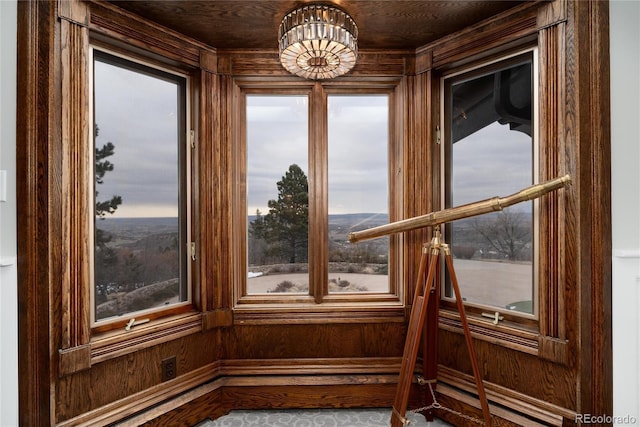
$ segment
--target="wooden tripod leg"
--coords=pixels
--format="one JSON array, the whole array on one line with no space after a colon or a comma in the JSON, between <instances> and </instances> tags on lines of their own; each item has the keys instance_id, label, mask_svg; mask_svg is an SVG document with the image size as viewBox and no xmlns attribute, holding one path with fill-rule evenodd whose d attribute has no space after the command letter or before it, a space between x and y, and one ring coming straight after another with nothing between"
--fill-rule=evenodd
<instances>
[{"instance_id":1,"label":"wooden tripod leg","mask_svg":"<svg viewBox=\"0 0 640 427\"><path fill-rule=\"evenodd\" d=\"M400 427L406 423L405 415L418 351L421 339L422 328L424 323L430 292L429 291L434 278L438 262L440 252L438 247L431 248L431 258L426 281L423 282L426 265L428 258L428 246L425 246L421 257L416 286L406 339L398 384L391 417L391 427Z\"/></svg>"},{"instance_id":2,"label":"wooden tripod leg","mask_svg":"<svg viewBox=\"0 0 640 427\"><path fill-rule=\"evenodd\" d=\"M423 379L430 389L435 392L437 387L438 361L439 310L440 306L440 290L441 282L440 277L441 269L439 264L438 266L430 292L433 296L427 304L425 321L423 327L423 344L422 348L423 368ZM423 402L425 408L430 408L423 412L424 417L430 422L434 420L434 412L432 405L437 402L434 399L434 394L425 390Z\"/></svg>"},{"instance_id":3,"label":"wooden tripod leg","mask_svg":"<svg viewBox=\"0 0 640 427\"><path fill-rule=\"evenodd\" d=\"M452 258L448 247L444 248L445 258L453 289L454 289L457 306L465 338L474 375L479 398L486 426L491 427L491 416L484 388L477 363L475 352L473 346L463 301L459 287L458 282L453 265Z\"/></svg>"}]
</instances>

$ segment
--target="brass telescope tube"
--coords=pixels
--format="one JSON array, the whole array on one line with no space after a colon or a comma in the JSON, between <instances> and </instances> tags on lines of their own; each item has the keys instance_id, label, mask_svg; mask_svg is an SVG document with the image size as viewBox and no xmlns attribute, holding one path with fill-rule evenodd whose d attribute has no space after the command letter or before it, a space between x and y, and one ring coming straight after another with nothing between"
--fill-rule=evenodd
<instances>
[{"instance_id":1,"label":"brass telescope tube","mask_svg":"<svg viewBox=\"0 0 640 427\"><path fill-rule=\"evenodd\" d=\"M506 207L525 201L533 200L567 185L571 182L570 174L561 177L528 187L506 197L495 197L472 203L429 213L418 217L402 220L360 231L349 233L349 242L354 243L360 241L384 236L390 234L397 233L430 226L434 226L456 220L475 216L495 211L500 211Z\"/></svg>"}]
</instances>

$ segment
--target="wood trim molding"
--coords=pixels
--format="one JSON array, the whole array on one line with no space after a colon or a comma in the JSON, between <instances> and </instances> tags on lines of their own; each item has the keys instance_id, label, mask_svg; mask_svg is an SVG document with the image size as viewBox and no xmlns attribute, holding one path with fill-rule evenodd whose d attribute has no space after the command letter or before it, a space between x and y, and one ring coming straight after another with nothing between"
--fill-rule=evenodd
<instances>
[{"instance_id":1,"label":"wood trim molding","mask_svg":"<svg viewBox=\"0 0 640 427\"><path fill-rule=\"evenodd\" d=\"M546 2L538 9L537 24L539 29L543 29L567 21L567 0L555 0Z\"/></svg>"},{"instance_id":2,"label":"wood trim molding","mask_svg":"<svg viewBox=\"0 0 640 427\"><path fill-rule=\"evenodd\" d=\"M203 321L203 330L207 330L215 328L228 327L233 325L233 314L232 310L228 309L218 309L203 313L202 319Z\"/></svg>"},{"instance_id":3,"label":"wood trim molding","mask_svg":"<svg viewBox=\"0 0 640 427\"><path fill-rule=\"evenodd\" d=\"M220 123L220 102L219 87L220 81L219 77L209 71L203 70L200 74L201 89L199 95L198 117L196 147L192 171L194 178L194 219L196 232L194 234L197 250L197 261L193 269L194 273L192 279L197 281L199 288L199 307L204 312L212 310L215 306L214 284L221 283L218 279L217 275L220 269L216 267L214 260L223 261L217 258L215 251L216 245L214 239L216 235L215 224L210 219L215 217L217 211L215 201L219 196L215 184L215 176L217 172L216 146L217 134Z\"/></svg>"},{"instance_id":4,"label":"wood trim molding","mask_svg":"<svg viewBox=\"0 0 640 427\"><path fill-rule=\"evenodd\" d=\"M120 400L98 408L73 418L58 423L56 427L61 427L81 425L105 425L122 420L138 412L143 411L168 399L174 398L196 387L207 384L216 379L219 366L215 364L210 364L173 379L126 397Z\"/></svg>"},{"instance_id":5,"label":"wood trim molding","mask_svg":"<svg viewBox=\"0 0 640 427\"><path fill-rule=\"evenodd\" d=\"M135 352L143 348L177 339L188 335L202 331L203 322L201 313L190 313L186 315L179 315L173 318L167 319L159 319L125 333L121 330L104 334L93 339L91 343L91 365L113 358Z\"/></svg>"},{"instance_id":6,"label":"wood trim molding","mask_svg":"<svg viewBox=\"0 0 640 427\"><path fill-rule=\"evenodd\" d=\"M538 355L539 351L539 334L525 331L517 327L509 327L501 325L495 326L488 321L469 318L469 328L471 333L474 338L478 339L533 355ZM462 333L462 326L458 314L441 308L439 320L439 325L441 329L460 334Z\"/></svg>"},{"instance_id":7,"label":"wood trim molding","mask_svg":"<svg viewBox=\"0 0 640 427\"><path fill-rule=\"evenodd\" d=\"M562 156L566 151L565 127L564 116L561 112L566 99L565 88L565 59L562 55L564 48L564 38L565 24L561 24L540 30L539 41L539 108L539 175L541 180L551 179L566 173L567 167ZM571 219L567 215L567 200L570 196L563 193L572 193L571 189L539 200L540 212L544 212L540 219L540 245L541 250L540 263L540 332L546 336L562 339L566 338L566 327L565 294L567 276L565 259L568 253L566 236L567 230L565 223Z\"/></svg>"},{"instance_id":8,"label":"wood trim molding","mask_svg":"<svg viewBox=\"0 0 640 427\"><path fill-rule=\"evenodd\" d=\"M231 387L280 387L295 388L327 386L356 386L385 385L390 386L389 392L395 389L400 362L399 358L361 358L357 359L293 359L220 361L203 366L178 377L94 410L57 424L58 427L81 425L104 425L117 422L121 425L135 425L142 420L150 421L162 415L187 404L191 401L220 389ZM229 409L240 408L232 401L227 401L225 406ZM202 412L197 422L210 415L210 412Z\"/></svg>"},{"instance_id":9,"label":"wood trim molding","mask_svg":"<svg viewBox=\"0 0 640 427\"><path fill-rule=\"evenodd\" d=\"M370 300L359 305L353 304L333 304L329 303L317 304L273 304L269 307L265 306L237 305L234 309L234 323L238 325L279 324L300 324L357 323L401 322L405 321L404 308L399 302L378 304Z\"/></svg>"},{"instance_id":10,"label":"wood trim molding","mask_svg":"<svg viewBox=\"0 0 640 427\"><path fill-rule=\"evenodd\" d=\"M218 65L218 61L217 54L211 50L205 49L200 49L200 68L205 71L213 73L217 73Z\"/></svg>"},{"instance_id":11,"label":"wood trim molding","mask_svg":"<svg viewBox=\"0 0 640 427\"><path fill-rule=\"evenodd\" d=\"M66 349L59 349L58 354L59 361L58 376L64 376L87 369L91 368L91 348L88 344L86 345L78 346Z\"/></svg>"},{"instance_id":12,"label":"wood trim molding","mask_svg":"<svg viewBox=\"0 0 640 427\"><path fill-rule=\"evenodd\" d=\"M502 14L468 27L463 30L444 37L433 43L424 46L416 50L416 57L420 58L424 55L431 55L431 67L436 68L459 66L464 63L490 55L497 49L504 50L508 45L528 43L535 36L538 28L537 23L537 9L540 5L534 2L519 7L515 7ZM416 69L416 73L423 72L427 69Z\"/></svg>"},{"instance_id":13,"label":"wood trim molding","mask_svg":"<svg viewBox=\"0 0 640 427\"><path fill-rule=\"evenodd\" d=\"M490 382L484 381L485 390L487 394L487 398L492 402L545 423L549 423L552 425L562 425L561 418L575 419L575 412L569 409L558 406L505 387ZM438 368L438 381L453 388L473 395L477 395L477 390L473 376L462 373L440 365ZM436 389L444 394L452 394L452 390L445 387L439 387ZM480 407L476 401L471 404ZM507 415L504 419L509 419Z\"/></svg>"},{"instance_id":14,"label":"wood trim molding","mask_svg":"<svg viewBox=\"0 0 640 427\"><path fill-rule=\"evenodd\" d=\"M89 23L89 17L87 3L79 0L58 0L58 16L62 19L64 19L81 26L87 27Z\"/></svg>"},{"instance_id":15,"label":"wood trim molding","mask_svg":"<svg viewBox=\"0 0 640 427\"><path fill-rule=\"evenodd\" d=\"M400 369L401 357L387 357L385 358L313 358L291 359L255 359L227 360L221 361L220 370L221 375L232 377L237 376L246 376L250 377L282 375L286 376L305 375L351 375L382 374L392 374L396 376Z\"/></svg>"},{"instance_id":16,"label":"wood trim molding","mask_svg":"<svg viewBox=\"0 0 640 427\"><path fill-rule=\"evenodd\" d=\"M213 49L150 21L145 20L133 14L127 12L110 3L92 0L90 4L91 13L89 26L95 37L106 37L114 41L118 41L131 48L137 48L139 53L146 55L155 54L167 60L173 60L181 64L188 64L193 67L200 66L201 49L214 51Z\"/></svg>"},{"instance_id":17,"label":"wood trim molding","mask_svg":"<svg viewBox=\"0 0 640 427\"><path fill-rule=\"evenodd\" d=\"M566 365L570 362L569 351L569 344L567 340L559 339L546 336L538 336L538 348L540 357L553 362L561 363Z\"/></svg>"},{"instance_id":18,"label":"wood trim molding","mask_svg":"<svg viewBox=\"0 0 640 427\"><path fill-rule=\"evenodd\" d=\"M45 215L49 208L50 164L48 141L53 92L53 57L55 10L55 2L18 2L17 9L17 81L16 176L17 209L18 297L18 377L19 393L18 400L21 425L39 426L52 424L51 397L54 393L51 377L53 369L49 352L51 335L50 277L51 269L48 258L51 251L49 239L50 225Z\"/></svg>"},{"instance_id":19,"label":"wood trim molding","mask_svg":"<svg viewBox=\"0 0 640 427\"><path fill-rule=\"evenodd\" d=\"M580 357L579 386L582 392L577 400L581 413L602 414L613 414L612 300L611 183L610 73L609 34L609 3L596 1L585 2L573 0L569 6L568 40L573 44L566 47L575 61L572 65L577 78L568 95L576 103L566 113L572 116L576 147L577 171L580 182L578 186L580 205L578 217L581 239L578 276L580 291L578 298L578 325L581 341Z\"/></svg>"},{"instance_id":20,"label":"wood trim molding","mask_svg":"<svg viewBox=\"0 0 640 427\"><path fill-rule=\"evenodd\" d=\"M60 24L61 32L61 71L62 89L60 94L61 102L61 167L60 198L62 209L60 223L56 228L61 230L62 246L62 266L63 272L61 296L62 304L62 349L88 344L90 337L90 291L87 285L90 281L90 268L88 255L90 251L90 228L89 219L91 215L89 187L87 183L92 182L91 175L92 154L90 150L89 107L89 38L87 28L62 19Z\"/></svg>"},{"instance_id":21,"label":"wood trim molding","mask_svg":"<svg viewBox=\"0 0 640 427\"><path fill-rule=\"evenodd\" d=\"M291 78L291 74L284 69L279 60L277 50L217 50L218 54L225 66L221 67L220 72L228 73L236 77L247 77L251 76ZM335 80L336 82L361 78L367 78L367 76L381 76L400 77L413 72L412 67L414 52L410 50L386 51L382 53L374 51L359 50L357 64L348 76L341 77ZM221 61L217 64L220 67Z\"/></svg>"}]
</instances>

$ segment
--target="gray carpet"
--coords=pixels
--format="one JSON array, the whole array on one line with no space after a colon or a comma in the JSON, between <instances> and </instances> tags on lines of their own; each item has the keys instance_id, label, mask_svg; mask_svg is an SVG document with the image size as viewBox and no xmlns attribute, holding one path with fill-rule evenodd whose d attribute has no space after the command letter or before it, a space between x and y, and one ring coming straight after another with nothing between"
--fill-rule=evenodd
<instances>
[{"instance_id":1,"label":"gray carpet","mask_svg":"<svg viewBox=\"0 0 640 427\"><path fill-rule=\"evenodd\" d=\"M196 427L388 427L390 423L391 408L376 408L374 409L337 409L273 410L243 410L231 411L229 414L215 420L201 423ZM439 420L428 423L422 415L409 412L406 417L411 421L410 427L440 427L451 425Z\"/></svg>"}]
</instances>

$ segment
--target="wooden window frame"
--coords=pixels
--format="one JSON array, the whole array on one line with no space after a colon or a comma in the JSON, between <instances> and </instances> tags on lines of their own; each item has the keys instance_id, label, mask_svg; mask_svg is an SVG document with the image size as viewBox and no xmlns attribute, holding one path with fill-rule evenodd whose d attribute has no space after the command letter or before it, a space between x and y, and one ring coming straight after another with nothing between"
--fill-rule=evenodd
<instances>
[{"instance_id":1,"label":"wooden window frame","mask_svg":"<svg viewBox=\"0 0 640 427\"><path fill-rule=\"evenodd\" d=\"M191 201L192 197L190 184L192 148L188 140L189 129L193 128L189 108L191 95L189 75L177 70L170 70L160 64L137 60L125 54L115 54L106 47L90 44L91 71L92 71L97 57L102 57L103 62L135 72L161 78L172 78L177 84L180 78L184 81L179 84L179 123L177 168L178 172L179 233L180 281L186 292L186 299L165 307L150 308L126 313L119 316L96 320L95 305L95 231L96 227L95 220L90 220L91 237L90 275L91 315L92 335L95 336L103 332L126 328L131 320L149 321L188 312L193 310L192 299L194 292L191 276L191 266L189 250L191 239ZM91 116L91 130L95 125L95 101L91 101ZM90 138L91 153L95 152L95 138ZM90 93L94 92L95 79L91 79ZM95 182L95 167L91 173L94 178L91 183ZM94 196L91 201L91 207L96 204ZM134 322L127 330L137 326ZM95 195L95 190L91 190L91 195ZM95 159L90 163L95 165Z\"/></svg>"},{"instance_id":2,"label":"wooden window frame","mask_svg":"<svg viewBox=\"0 0 640 427\"><path fill-rule=\"evenodd\" d=\"M538 117L538 166L537 179L541 182L569 173L571 168L557 153L562 152L565 141L558 137L559 111L555 103L564 93L558 93L558 74L549 73L546 68L560 65L561 46L555 34L561 30L561 23L556 21L541 29L537 28L536 15L524 15L519 19L506 22L504 27L480 27L474 32L469 30L444 39L424 48L419 54L430 58L427 67L433 93L431 122L440 125L441 77L451 74L453 70L463 70L478 64L486 63L534 47L538 50L538 74L537 94L538 104L534 115ZM538 319L529 320L522 317L519 324L511 315L504 323L495 325L478 315L469 316L470 329L476 338L563 364L569 363L567 332L567 312L563 309L568 265L558 262L558 255L565 252L570 240L567 230L566 216L561 215L570 196L570 190L556 192L543 198L538 201L538 280ZM440 307L439 328L461 334L461 324L458 313L444 305ZM430 206L440 206L442 198L440 186L443 165L439 153L431 156L434 173L437 177ZM551 43L546 43L548 34L552 34ZM439 138L439 131L435 131L434 141ZM472 49L466 49L470 42L474 44ZM544 17L553 20L554 16Z\"/></svg>"},{"instance_id":3,"label":"wooden window frame","mask_svg":"<svg viewBox=\"0 0 640 427\"><path fill-rule=\"evenodd\" d=\"M209 126L210 118L202 119L201 111L202 93L215 85L214 71L215 53L210 48L136 17L122 12L106 3L62 2L59 10L61 44L59 74L63 89L56 95L61 107L59 117L61 124L59 157L61 174L60 193L51 193L61 206L60 214L48 214L63 224L60 240L55 239L61 246L63 256L57 261L63 270L64 281L56 295L60 296L63 316L53 319L60 327L62 334L58 345L58 375L63 376L89 368L94 364L202 331L228 321L217 313L213 301L214 286L209 274L203 274L200 258L210 257L213 249L209 244L199 248L202 238L201 223L199 205L212 203L213 194L202 194L204 181L209 182L213 180L198 163L204 158L209 162L208 147L197 143L198 129ZM187 155L184 178L181 182L191 200L187 212L190 240L196 242L196 255L188 261L190 302L153 312L146 312L143 317L150 322L124 330L129 318L93 325L91 303L93 241L91 237L93 216L93 144L90 132L91 116L91 51L93 47L124 58L186 77L187 116L186 129L193 134L191 153Z\"/></svg>"},{"instance_id":4,"label":"wooden window frame","mask_svg":"<svg viewBox=\"0 0 640 427\"><path fill-rule=\"evenodd\" d=\"M191 297L188 301L165 309L146 311L142 313L142 318L150 321L129 330L125 329L127 323L134 315L102 323L91 323L91 359L93 363L145 347L152 343L162 342L202 330L201 314L195 302L194 296L198 293L199 285L190 272L195 268L193 259L187 259L186 276L188 291ZM118 55L126 61L141 63L149 67L184 76L187 81L185 106L187 110L185 128L190 131L194 129L194 119L189 112L196 110L194 91L191 82L194 78L193 68L190 64L178 63L164 55L152 51L148 52L138 51L128 39L124 44L112 35L106 36L99 31L94 30L89 32L89 49L95 48L113 55ZM194 196L192 187L197 186L196 177L189 173L194 167L189 164L195 157L192 146L186 155L185 164L180 166L182 178L179 182L190 201ZM193 225L191 202L187 202L185 219L188 237L197 233ZM88 210L93 213L93 179L91 179ZM93 286L93 273L89 271L89 287ZM89 223L93 222L93 216L90 216ZM89 247L90 253L93 254L93 247ZM89 142L91 149L93 149L93 142ZM93 229L91 224L88 224L89 230ZM182 168L187 169L183 174Z\"/></svg>"},{"instance_id":5,"label":"wooden window frame","mask_svg":"<svg viewBox=\"0 0 640 427\"><path fill-rule=\"evenodd\" d=\"M392 236L390 240L389 279L389 292L365 294L351 293L342 295L328 292L328 243L321 238L317 244L311 245L309 258L317 261L309 264L310 288L309 294L280 295L272 294L246 294L246 224L242 221L237 221L242 224L235 228L234 239L234 321L239 324L258 323L314 323L339 322L404 321L404 295L402 259L402 236ZM246 163L245 100L247 95L304 95L309 97L309 131L310 168L309 173L310 213L310 235L316 231L325 237L328 233L327 179L327 97L334 95L388 95L389 101L389 218L399 218L402 214L402 178L396 172L402 170L402 144L397 140L395 128L400 118L396 117L399 79L385 79L381 81L358 81L347 85L330 82L317 83L294 80L289 81L264 79L257 83L254 79L236 78L236 95L237 139L234 145L235 183L233 208L239 218L246 216ZM283 320L284 312L292 315Z\"/></svg>"},{"instance_id":6,"label":"wooden window frame","mask_svg":"<svg viewBox=\"0 0 640 427\"><path fill-rule=\"evenodd\" d=\"M537 46L529 46L518 50L499 54L489 60L450 70L442 75L440 79L442 132L441 153L443 167L441 171L442 203L443 209L449 207L445 199L449 196L452 167L449 160L451 153L451 131L448 124L445 104L449 94L446 81L463 75L463 78L474 77L502 68L503 64L511 65L523 62L519 58L530 53L532 57L531 63L532 71L532 109L533 113L532 122L532 176L534 180L530 185L539 184L539 158L540 146L539 142L538 97L537 85L538 71L538 55ZM502 319L497 324L503 323L527 331L538 332L540 282L540 266L539 225L540 219L539 200L533 200L533 222L532 235L534 251L532 256L533 308L533 313L516 312L496 306L469 302L465 303L466 310L472 320L482 325L493 320L482 317L483 312L497 312ZM456 312L455 297L444 297L444 289L449 277L443 272L443 282L441 302L443 308L452 313ZM449 235L450 228L445 223L443 233L446 241ZM507 194L498 194L494 196L506 196Z\"/></svg>"}]
</instances>

